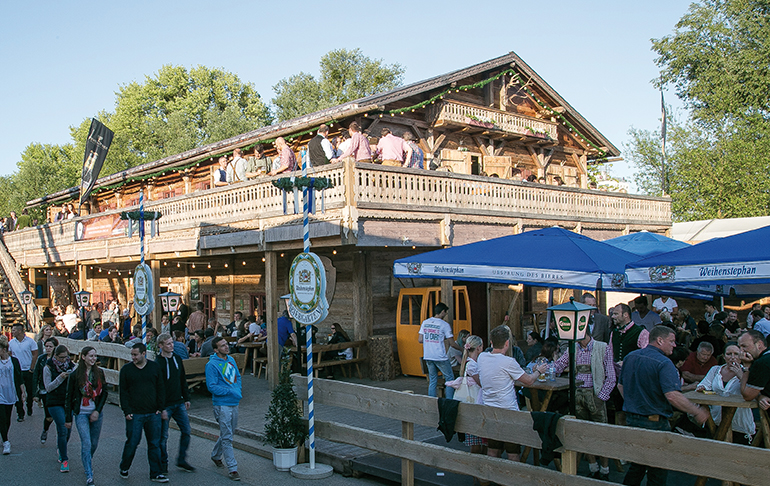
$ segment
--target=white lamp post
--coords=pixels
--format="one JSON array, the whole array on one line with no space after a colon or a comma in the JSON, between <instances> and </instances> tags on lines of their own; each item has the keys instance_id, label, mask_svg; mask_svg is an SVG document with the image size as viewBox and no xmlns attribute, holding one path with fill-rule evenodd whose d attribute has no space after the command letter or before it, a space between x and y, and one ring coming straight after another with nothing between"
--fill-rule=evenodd
<instances>
[{"instance_id":1,"label":"white lamp post","mask_svg":"<svg viewBox=\"0 0 770 486\"><path fill-rule=\"evenodd\" d=\"M574 303L574 297L570 297L570 302L548 308L553 314L553 319L555 320L560 339L564 339L569 340L569 368L570 390L570 414L575 416L575 401L576 395L575 372L575 355L576 341L582 340L585 336L588 326L591 311L596 308L580 303Z\"/></svg>"}]
</instances>

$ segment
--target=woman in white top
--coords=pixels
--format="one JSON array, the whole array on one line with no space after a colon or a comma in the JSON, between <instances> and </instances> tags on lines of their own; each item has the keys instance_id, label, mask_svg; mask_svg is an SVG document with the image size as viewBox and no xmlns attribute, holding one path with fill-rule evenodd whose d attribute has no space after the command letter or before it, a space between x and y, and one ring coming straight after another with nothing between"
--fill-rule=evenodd
<instances>
[{"instance_id":1,"label":"woman in white top","mask_svg":"<svg viewBox=\"0 0 770 486\"><path fill-rule=\"evenodd\" d=\"M483 341L479 336L471 335L465 339L463 360L465 364L465 369L464 376L473 380L477 386L481 386L477 361L479 355L483 350ZM470 434L466 434L466 439L465 444L470 446L470 452L474 454L482 454L483 440L481 437ZM480 398L482 393L478 393L476 403L481 403ZM470 379L468 383L470 386Z\"/></svg>"},{"instance_id":2,"label":"woman in white top","mask_svg":"<svg viewBox=\"0 0 770 486\"><path fill-rule=\"evenodd\" d=\"M0 433L3 443L3 454L7 455L11 453L11 445L8 439L8 433L12 417L14 404L18 401L26 402L26 392L23 381L19 361L14 357L10 356L8 339L5 335L0 335Z\"/></svg>"},{"instance_id":3,"label":"woman in white top","mask_svg":"<svg viewBox=\"0 0 770 486\"><path fill-rule=\"evenodd\" d=\"M696 391L713 391L721 396L741 395L740 384L744 371L740 362L741 351L737 345L732 344L726 347L725 354L726 365L712 367L697 387ZM752 436L757 432L751 409L747 408L737 408L732 423L732 429L735 433L732 442L749 445ZM719 425L721 421L721 406L710 406L711 414L715 423Z\"/></svg>"}]
</instances>

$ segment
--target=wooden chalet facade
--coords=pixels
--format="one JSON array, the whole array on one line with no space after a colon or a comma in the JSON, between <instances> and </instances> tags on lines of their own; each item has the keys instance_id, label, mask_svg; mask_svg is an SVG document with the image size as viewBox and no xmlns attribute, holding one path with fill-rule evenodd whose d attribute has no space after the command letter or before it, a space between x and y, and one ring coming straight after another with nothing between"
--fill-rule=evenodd
<instances>
[{"instance_id":1,"label":"wooden chalet facade","mask_svg":"<svg viewBox=\"0 0 770 486\"><path fill-rule=\"evenodd\" d=\"M302 250L302 207L295 215L293 197L289 194L285 215L282 191L271 184L273 177L258 178L224 187L210 188L217 157L242 147L245 158L254 154L256 145L264 142L267 155L275 155L271 141L282 135L297 153L314 135L320 123L331 125L330 138L357 120L375 146L381 129L388 126L397 136L411 130L425 153L426 166L433 161L440 170L395 168L349 160L313 169L315 175L330 178L336 185L322 193L310 229L313 250L323 258L329 271L330 315L320 327L322 332L337 321L357 340L394 332L396 297L401 286L424 285L434 282L405 282L392 278L392 261L410 254L555 225L603 239L638 230L665 232L671 227L670 201L660 198L587 190L587 165L620 152L513 52L489 61L414 84L267 127L99 179L87 213L77 218L6 234L5 244L31 286L38 289L39 304L73 302L72 292L82 288L94 292L94 300L118 299L123 305L132 297L130 272L140 260L138 234L129 237L118 213L138 205L139 191L144 191L147 210L160 211L159 235L146 242L147 259L154 271L156 291L173 290L183 294L188 305L200 301L223 322L230 321L235 310L267 312L268 322L275 322L277 297L288 292L287 271L294 256ZM474 313L474 331L501 321L515 290L502 286L483 287L472 290L481 310ZM563 186L527 183L510 178L516 169L552 181L557 175L567 183ZM33 202L29 205L59 204L79 196L77 187ZM520 299L514 317L539 306L536 290Z\"/></svg>"}]
</instances>

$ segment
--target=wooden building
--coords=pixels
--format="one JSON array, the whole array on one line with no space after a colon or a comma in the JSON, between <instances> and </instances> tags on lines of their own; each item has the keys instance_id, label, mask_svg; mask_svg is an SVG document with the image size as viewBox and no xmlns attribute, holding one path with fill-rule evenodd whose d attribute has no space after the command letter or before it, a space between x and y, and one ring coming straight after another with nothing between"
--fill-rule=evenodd
<instances>
[{"instance_id":1,"label":"wooden building","mask_svg":"<svg viewBox=\"0 0 770 486\"><path fill-rule=\"evenodd\" d=\"M39 304L67 301L81 287L94 293L96 300L117 299L124 304L131 299L131 271L139 261L138 233L128 236L126 221L120 221L119 212L136 206L143 190L147 209L162 212L158 235L147 242L147 259L154 270L156 291L172 290L184 294L187 304L199 302L222 322L230 321L235 311L267 313L268 322L275 322L277 297L288 291L288 265L302 249L302 207L295 213L293 197L287 199L288 214L284 214L283 194L265 177L213 189L210 182L217 158L240 147L248 158L261 143L269 156L275 153L271 141L282 135L297 153L314 135L321 122L331 126L330 138L357 120L375 145L381 129L388 126L397 136L409 130L437 170L406 169L346 161L313 169L316 175L330 178L336 186L323 192L323 204L311 219L310 234L314 251L324 259L329 273L330 313L321 330L338 321L356 340L394 332L396 298L401 286L426 285L434 282L408 282L392 278L392 260L414 253L557 225L600 239L640 230L665 233L671 226L670 199L587 190L587 167L620 152L513 52L495 59L384 93L357 100L156 161L98 180L87 212L74 219L8 233L4 244L30 284L36 288ZM517 292L522 292L512 318L544 308L541 290L474 284L471 288L475 332L483 333L501 320ZM78 187L28 203L32 206L64 203L78 196ZM519 172L551 180L558 176L567 184L562 186L522 182Z\"/></svg>"}]
</instances>

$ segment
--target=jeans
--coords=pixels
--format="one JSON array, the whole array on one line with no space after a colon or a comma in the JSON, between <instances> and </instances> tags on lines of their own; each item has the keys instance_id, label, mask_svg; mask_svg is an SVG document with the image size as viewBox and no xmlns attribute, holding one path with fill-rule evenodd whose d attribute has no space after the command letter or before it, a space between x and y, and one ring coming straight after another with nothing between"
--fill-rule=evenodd
<instances>
[{"instance_id":1,"label":"jeans","mask_svg":"<svg viewBox=\"0 0 770 486\"><path fill-rule=\"evenodd\" d=\"M163 472L168 470L168 456L167 445L169 434L169 427L171 418L173 418L178 426L181 434L178 454L177 459L177 464L183 464L187 462L186 456L191 440L191 429L188 415L184 403L172 405L165 409L168 415L168 420L162 420L160 446L160 459Z\"/></svg>"},{"instance_id":2,"label":"jeans","mask_svg":"<svg viewBox=\"0 0 770 486\"><path fill-rule=\"evenodd\" d=\"M229 472L237 471L237 462L235 458L232 444L234 431L237 427L238 413L238 406L214 406L214 415L220 427L220 435L215 445L211 455L212 459L224 460Z\"/></svg>"},{"instance_id":3,"label":"jeans","mask_svg":"<svg viewBox=\"0 0 770 486\"><path fill-rule=\"evenodd\" d=\"M454 378L453 371L451 367L450 360L441 361L425 360L426 365L429 373L429 380L428 395L435 398L437 395L437 391L438 371L440 371L444 378L445 382L452 381ZM447 386L445 389L445 394L447 399L452 399L454 394L454 388Z\"/></svg>"},{"instance_id":4,"label":"jeans","mask_svg":"<svg viewBox=\"0 0 770 486\"><path fill-rule=\"evenodd\" d=\"M60 461L68 461L67 444L72 430L65 427L65 411L63 406L53 406L49 407L49 411L56 425L57 433L57 445Z\"/></svg>"},{"instance_id":5,"label":"jeans","mask_svg":"<svg viewBox=\"0 0 770 486\"><path fill-rule=\"evenodd\" d=\"M32 392L33 388L33 371L22 371L21 374L22 374L23 382L27 391L27 395L26 402L27 410L31 410L33 403L33 396ZM25 415L24 404L21 399L21 397L18 397L19 399L16 404L18 417L23 419Z\"/></svg>"},{"instance_id":6,"label":"jeans","mask_svg":"<svg viewBox=\"0 0 770 486\"><path fill-rule=\"evenodd\" d=\"M160 457L161 415L154 413L148 414L133 414L133 420L126 420L126 440L123 451L120 465L120 469L126 471L131 467L137 448L141 440L143 430L146 436L148 461L150 469L150 477L152 478L161 473Z\"/></svg>"},{"instance_id":7,"label":"jeans","mask_svg":"<svg viewBox=\"0 0 770 486\"><path fill-rule=\"evenodd\" d=\"M641 464L631 463L623 482L624 485L636 486L640 485L646 473L648 486L666 486L668 470L656 468ZM667 419L661 416L659 421L655 422L651 421L645 417L629 413L626 416L627 425L633 427L662 431L670 431L669 423Z\"/></svg>"},{"instance_id":8,"label":"jeans","mask_svg":"<svg viewBox=\"0 0 770 486\"><path fill-rule=\"evenodd\" d=\"M102 413L99 414L99 418L94 422L90 422L90 413L88 414L79 414L74 417L75 424L77 428L81 443L81 458L83 465L85 474L87 479L93 479L92 459L97 449L99 440L103 417Z\"/></svg>"}]
</instances>

